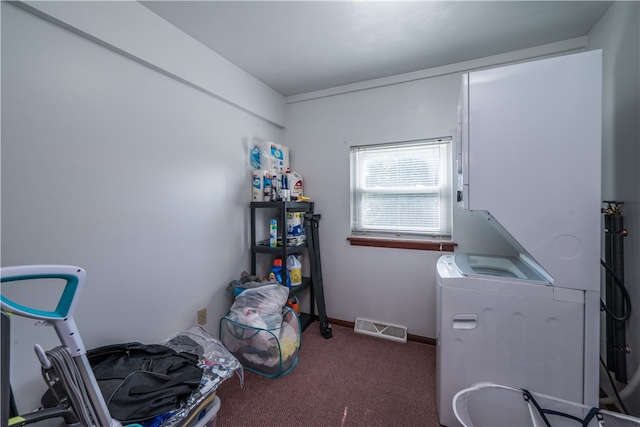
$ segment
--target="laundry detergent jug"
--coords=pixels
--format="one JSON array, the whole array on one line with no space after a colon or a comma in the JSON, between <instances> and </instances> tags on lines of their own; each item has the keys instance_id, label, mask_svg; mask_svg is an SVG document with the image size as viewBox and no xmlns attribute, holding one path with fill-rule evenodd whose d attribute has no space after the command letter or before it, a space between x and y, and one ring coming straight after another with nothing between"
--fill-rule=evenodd
<instances>
[{"instance_id":1,"label":"laundry detergent jug","mask_svg":"<svg viewBox=\"0 0 640 427\"><path fill-rule=\"evenodd\" d=\"M289 288L291 287L291 280L288 274L287 277L286 284L282 282L282 276L283 270L282 259L276 258L273 263L273 265L269 273L268 278L271 281L276 280L279 284L284 285Z\"/></svg>"},{"instance_id":2,"label":"laundry detergent jug","mask_svg":"<svg viewBox=\"0 0 640 427\"><path fill-rule=\"evenodd\" d=\"M302 266L298 258L294 255L289 255L287 259L287 269L289 274L290 282L291 286L297 286L302 284Z\"/></svg>"}]
</instances>

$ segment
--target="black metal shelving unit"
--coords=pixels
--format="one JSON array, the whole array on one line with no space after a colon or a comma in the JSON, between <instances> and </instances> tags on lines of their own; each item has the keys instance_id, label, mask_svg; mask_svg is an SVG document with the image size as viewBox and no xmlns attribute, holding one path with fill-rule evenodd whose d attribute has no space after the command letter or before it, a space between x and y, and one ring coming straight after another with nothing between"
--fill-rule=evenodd
<instances>
[{"instance_id":1,"label":"black metal shelving unit","mask_svg":"<svg viewBox=\"0 0 640 427\"><path fill-rule=\"evenodd\" d=\"M319 218L319 215L314 215L314 202L291 202L279 201L277 202L250 202L251 220L251 274L256 275L257 254L269 254L281 257L283 263L282 276L282 283L286 283L289 274L286 265L288 255L302 253L306 248L309 254L312 273L311 277L303 277L302 284L291 288L288 296L293 297L308 289L310 293L310 304L309 313L300 313L300 319L303 331L315 320L315 306L317 302L321 321L321 333L326 338L331 337L331 329L327 322L319 263L319 248L317 240L313 241L312 236L318 233L309 234L309 226L307 218ZM274 248L266 244L260 245L256 237L256 209L275 208L279 210L278 230L282 237L282 245ZM287 240L286 235L287 212L303 212L307 234L305 243L297 246L290 246L286 245ZM316 302L316 294L322 296L321 300Z\"/></svg>"}]
</instances>

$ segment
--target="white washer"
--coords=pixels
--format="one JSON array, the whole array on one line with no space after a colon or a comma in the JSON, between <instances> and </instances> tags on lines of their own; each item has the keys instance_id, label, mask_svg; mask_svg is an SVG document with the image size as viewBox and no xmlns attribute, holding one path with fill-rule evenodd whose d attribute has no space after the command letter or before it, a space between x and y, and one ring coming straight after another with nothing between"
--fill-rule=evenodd
<instances>
[{"instance_id":1,"label":"white washer","mask_svg":"<svg viewBox=\"0 0 640 427\"><path fill-rule=\"evenodd\" d=\"M452 401L455 393L478 382L485 381L522 388L576 402L583 402L584 307L584 291L554 287L518 257L458 253L454 255L444 255L437 261L437 322L436 395L440 424L449 427L460 426L453 412ZM499 408L504 416L504 426L526 425L526 419L518 420L519 409L510 413L508 408ZM495 410L487 408L495 421Z\"/></svg>"}]
</instances>

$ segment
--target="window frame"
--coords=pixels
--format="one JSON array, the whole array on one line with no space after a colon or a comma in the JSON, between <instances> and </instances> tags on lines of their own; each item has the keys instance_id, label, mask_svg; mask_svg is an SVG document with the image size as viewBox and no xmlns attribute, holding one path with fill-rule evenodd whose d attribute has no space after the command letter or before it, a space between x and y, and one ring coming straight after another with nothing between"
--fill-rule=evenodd
<instances>
[{"instance_id":1,"label":"window frame","mask_svg":"<svg viewBox=\"0 0 640 427\"><path fill-rule=\"evenodd\" d=\"M451 240L452 234L453 189L452 180L453 167L452 162L453 137L448 136L379 144L350 146L350 228L351 234L349 240L352 245L392 247L405 247L409 249L446 250L452 250L455 245ZM434 186L416 187L365 188L357 183L365 182L362 175L366 172L356 166L365 166L365 161L357 156L380 153L384 150L399 149L417 149L439 150L438 169L438 184ZM440 208L436 218L440 223L439 227L426 230L419 227L401 227L397 228L369 227L364 226L362 221L366 214L358 209L364 209L362 201L367 194L387 194L391 195L406 194L425 194L438 195Z\"/></svg>"}]
</instances>

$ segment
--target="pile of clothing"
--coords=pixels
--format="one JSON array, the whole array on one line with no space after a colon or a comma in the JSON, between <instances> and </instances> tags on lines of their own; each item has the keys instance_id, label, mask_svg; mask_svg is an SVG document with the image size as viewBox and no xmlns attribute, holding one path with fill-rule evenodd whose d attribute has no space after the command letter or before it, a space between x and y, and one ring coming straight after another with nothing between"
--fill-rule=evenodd
<instances>
[{"instance_id":1,"label":"pile of clothing","mask_svg":"<svg viewBox=\"0 0 640 427\"><path fill-rule=\"evenodd\" d=\"M244 383L244 374L242 365L224 346L221 342L200 326L195 326L159 344L143 344L139 342L128 342L109 345L87 350L87 358L111 416L123 424L136 423L146 427L178 427L191 426L203 410L211 406L218 386L236 372L242 387ZM69 407L71 403L60 383L55 383L42 398L43 407Z\"/></svg>"}]
</instances>

